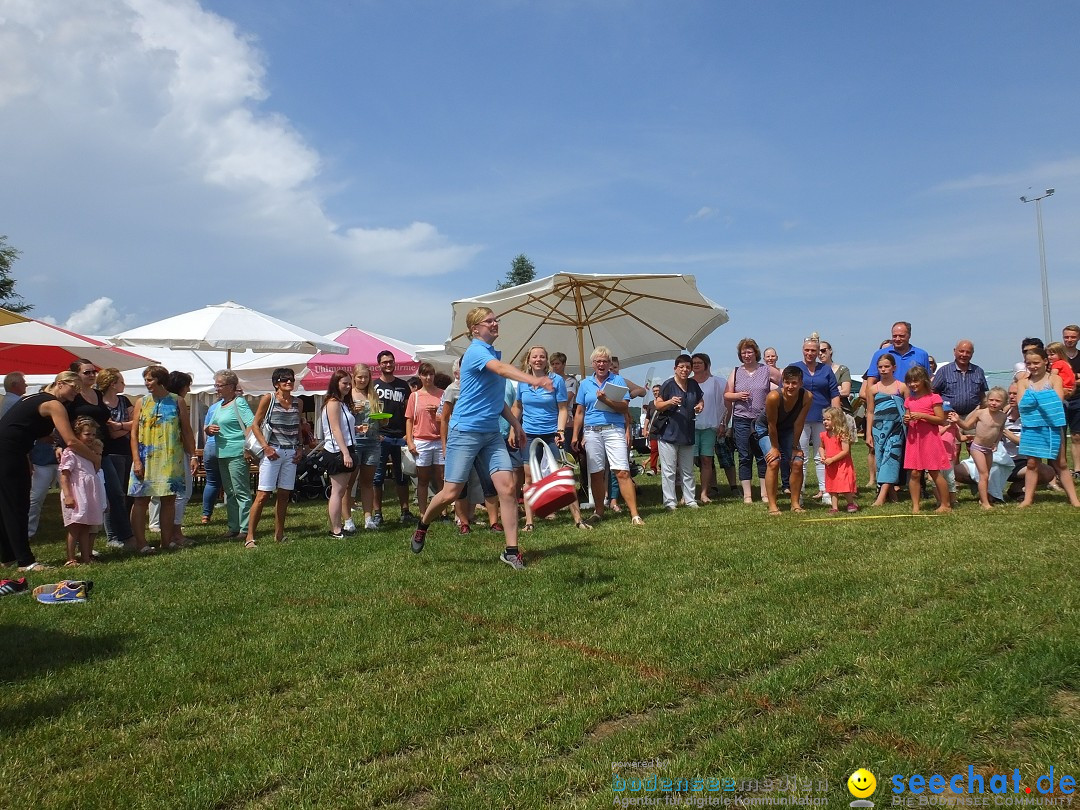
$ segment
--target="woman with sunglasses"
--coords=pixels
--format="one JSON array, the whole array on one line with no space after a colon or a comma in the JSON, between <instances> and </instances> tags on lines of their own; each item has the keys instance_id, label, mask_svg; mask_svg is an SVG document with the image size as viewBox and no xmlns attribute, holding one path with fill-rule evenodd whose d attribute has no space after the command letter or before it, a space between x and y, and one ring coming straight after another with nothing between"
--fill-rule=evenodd
<instances>
[{"instance_id":1,"label":"woman with sunglasses","mask_svg":"<svg viewBox=\"0 0 1080 810\"><path fill-rule=\"evenodd\" d=\"M256 531L264 508L276 491L274 537L277 542L285 542L285 522L287 509L295 484L297 466L303 451L301 436L301 401L293 395L295 374L290 368L277 368L271 376L275 391L261 397L251 424L253 432L265 452L259 466L257 492L249 517L245 548L252 549L256 547Z\"/></svg>"}]
</instances>

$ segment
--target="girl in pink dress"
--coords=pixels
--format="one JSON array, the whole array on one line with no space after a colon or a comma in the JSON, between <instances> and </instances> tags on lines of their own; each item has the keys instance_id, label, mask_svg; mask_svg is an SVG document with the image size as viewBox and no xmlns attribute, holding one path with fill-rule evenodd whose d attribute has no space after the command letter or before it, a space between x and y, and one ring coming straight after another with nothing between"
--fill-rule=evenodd
<instances>
[{"instance_id":1,"label":"girl in pink dress","mask_svg":"<svg viewBox=\"0 0 1080 810\"><path fill-rule=\"evenodd\" d=\"M906 373L905 380L911 395L905 402L904 421L907 427L904 463L904 468L913 471L909 478L909 489L912 499L912 514L920 512L921 490L921 470L927 471L935 487L939 504L937 512L951 512L947 483L942 471L952 468L952 462L937 428L946 422L942 398L932 392L928 373L922 366L914 366Z\"/></svg>"},{"instance_id":2,"label":"girl in pink dress","mask_svg":"<svg viewBox=\"0 0 1080 810\"><path fill-rule=\"evenodd\" d=\"M848 430L846 417L840 408L830 407L823 411L822 422L825 430L822 434L822 447L819 453L820 460L825 466L825 490L831 498L830 514L838 513L840 496L846 498L847 512L855 512L859 510L855 503L856 475L850 450L851 440Z\"/></svg>"},{"instance_id":3,"label":"girl in pink dress","mask_svg":"<svg viewBox=\"0 0 1080 810\"><path fill-rule=\"evenodd\" d=\"M103 477L92 462L76 454L69 448L65 448L62 453L59 468L63 521L68 530L67 541L67 566L79 565L80 552L82 562L91 563L94 538L97 530L104 522L104 513L107 502ZM73 428L76 438L99 454L103 448L103 443L98 437L98 427L96 421L89 417L84 416L76 418Z\"/></svg>"}]
</instances>

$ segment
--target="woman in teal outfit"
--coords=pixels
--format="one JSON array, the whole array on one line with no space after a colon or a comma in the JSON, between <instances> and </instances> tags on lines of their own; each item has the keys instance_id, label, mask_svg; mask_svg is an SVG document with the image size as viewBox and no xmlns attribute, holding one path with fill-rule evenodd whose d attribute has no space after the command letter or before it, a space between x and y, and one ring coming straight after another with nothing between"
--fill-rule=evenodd
<instances>
[{"instance_id":1,"label":"woman in teal outfit","mask_svg":"<svg viewBox=\"0 0 1080 810\"><path fill-rule=\"evenodd\" d=\"M890 353L885 353L878 362L879 381L867 387L864 395L867 405L866 421L867 425L867 444L873 448L879 489L874 505L879 506L889 499L895 500L901 484L905 432L903 420L903 402L910 395L907 386L895 378L896 358Z\"/></svg>"},{"instance_id":2,"label":"woman in teal outfit","mask_svg":"<svg viewBox=\"0 0 1080 810\"><path fill-rule=\"evenodd\" d=\"M252 504L251 475L249 463L245 455L245 432L255 417L245 399L238 395L238 378L233 371L226 369L215 373L215 388L222 401L205 433L215 437L219 469L226 494L226 508L228 523L226 538L247 537L249 516Z\"/></svg>"}]
</instances>

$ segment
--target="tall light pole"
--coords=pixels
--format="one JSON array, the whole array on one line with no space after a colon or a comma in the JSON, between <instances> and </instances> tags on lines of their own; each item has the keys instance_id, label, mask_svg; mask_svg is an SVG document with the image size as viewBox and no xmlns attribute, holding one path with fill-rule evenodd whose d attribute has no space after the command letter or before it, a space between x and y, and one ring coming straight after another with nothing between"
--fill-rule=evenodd
<instances>
[{"instance_id":1,"label":"tall light pole","mask_svg":"<svg viewBox=\"0 0 1080 810\"><path fill-rule=\"evenodd\" d=\"M1041 195L1034 198L1023 196L1020 199L1022 203L1034 202L1036 211L1040 264L1041 282L1045 339L1048 345L1053 339L1051 332L1051 323L1048 285L1042 217L1041 210L1041 201L1055 193L1055 188L1049 188Z\"/></svg>"}]
</instances>

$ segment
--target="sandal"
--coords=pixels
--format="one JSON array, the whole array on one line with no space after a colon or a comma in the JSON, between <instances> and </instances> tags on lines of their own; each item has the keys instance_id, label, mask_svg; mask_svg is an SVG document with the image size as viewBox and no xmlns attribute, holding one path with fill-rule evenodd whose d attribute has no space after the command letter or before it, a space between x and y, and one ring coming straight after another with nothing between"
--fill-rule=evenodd
<instances>
[{"instance_id":1,"label":"sandal","mask_svg":"<svg viewBox=\"0 0 1080 810\"><path fill-rule=\"evenodd\" d=\"M147 545L140 549L138 553L145 556L149 555L156 554L158 549L152 546Z\"/></svg>"},{"instance_id":2,"label":"sandal","mask_svg":"<svg viewBox=\"0 0 1080 810\"><path fill-rule=\"evenodd\" d=\"M69 560L65 562L64 567L78 567L81 563L76 560Z\"/></svg>"},{"instance_id":3,"label":"sandal","mask_svg":"<svg viewBox=\"0 0 1080 810\"><path fill-rule=\"evenodd\" d=\"M644 526L645 524L643 520L640 516L636 515L631 518L631 525L636 526Z\"/></svg>"},{"instance_id":4,"label":"sandal","mask_svg":"<svg viewBox=\"0 0 1080 810\"><path fill-rule=\"evenodd\" d=\"M256 543L254 538L248 538L245 540L244 547L247 549L252 549L256 548Z\"/></svg>"},{"instance_id":5,"label":"sandal","mask_svg":"<svg viewBox=\"0 0 1080 810\"><path fill-rule=\"evenodd\" d=\"M800 513L805 513L806 510L801 507L792 507L791 512L802 514Z\"/></svg>"},{"instance_id":6,"label":"sandal","mask_svg":"<svg viewBox=\"0 0 1080 810\"><path fill-rule=\"evenodd\" d=\"M523 532L532 532L534 529L534 525L531 523L526 523L523 527Z\"/></svg>"},{"instance_id":7,"label":"sandal","mask_svg":"<svg viewBox=\"0 0 1080 810\"><path fill-rule=\"evenodd\" d=\"M578 521L576 524L576 528L583 530L590 530L594 527L583 521Z\"/></svg>"},{"instance_id":8,"label":"sandal","mask_svg":"<svg viewBox=\"0 0 1080 810\"><path fill-rule=\"evenodd\" d=\"M38 572L48 570L49 566L39 562L34 562L29 565L20 567L18 568L19 572Z\"/></svg>"},{"instance_id":9,"label":"sandal","mask_svg":"<svg viewBox=\"0 0 1080 810\"><path fill-rule=\"evenodd\" d=\"M201 523L204 525L208 525L210 522L210 516L208 515L203 515L201 518Z\"/></svg>"}]
</instances>

